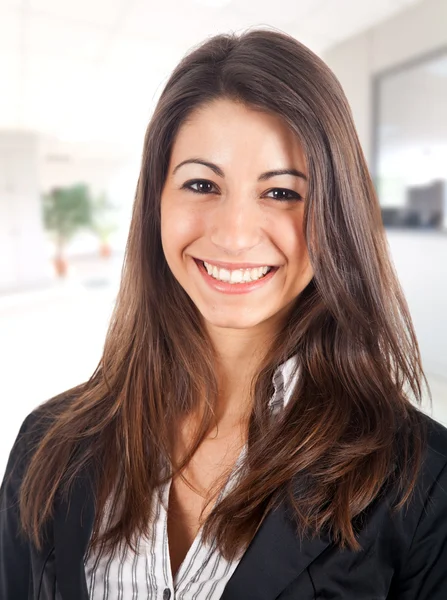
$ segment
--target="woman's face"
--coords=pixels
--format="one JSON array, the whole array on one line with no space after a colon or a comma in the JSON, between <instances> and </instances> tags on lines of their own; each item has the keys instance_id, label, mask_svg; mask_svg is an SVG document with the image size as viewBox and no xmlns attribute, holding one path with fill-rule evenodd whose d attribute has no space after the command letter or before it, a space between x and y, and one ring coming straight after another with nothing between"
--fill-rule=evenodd
<instances>
[{"instance_id":1,"label":"woman's face","mask_svg":"<svg viewBox=\"0 0 447 600\"><path fill-rule=\"evenodd\" d=\"M190 297L209 326L237 329L275 327L287 314L292 302L307 285L313 276L303 232L304 200L307 194L306 161L299 142L279 117L256 111L226 99L219 99L196 110L180 129L173 145L168 172L161 199L161 232L164 254L174 276ZM283 170L294 171L284 174L274 172Z\"/></svg>"}]
</instances>

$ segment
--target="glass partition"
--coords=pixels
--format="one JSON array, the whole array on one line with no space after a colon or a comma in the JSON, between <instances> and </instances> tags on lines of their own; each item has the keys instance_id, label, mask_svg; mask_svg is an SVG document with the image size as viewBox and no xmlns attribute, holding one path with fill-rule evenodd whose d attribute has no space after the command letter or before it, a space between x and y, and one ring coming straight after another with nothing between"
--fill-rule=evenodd
<instances>
[{"instance_id":1,"label":"glass partition","mask_svg":"<svg viewBox=\"0 0 447 600\"><path fill-rule=\"evenodd\" d=\"M374 133L373 172L382 210L383 219L386 227L415 228L425 228L447 231L447 48L433 55L427 56L378 75L374 81L374 106L375 122Z\"/></svg>"}]
</instances>

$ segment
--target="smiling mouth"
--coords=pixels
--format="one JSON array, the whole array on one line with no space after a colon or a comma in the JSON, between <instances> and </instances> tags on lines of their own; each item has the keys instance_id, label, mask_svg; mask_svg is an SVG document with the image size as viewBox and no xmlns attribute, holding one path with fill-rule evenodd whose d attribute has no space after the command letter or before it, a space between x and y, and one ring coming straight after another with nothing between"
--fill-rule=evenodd
<instances>
[{"instance_id":1,"label":"smiling mouth","mask_svg":"<svg viewBox=\"0 0 447 600\"><path fill-rule=\"evenodd\" d=\"M231 269L226 268L198 259L194 259L203 266L209 276L218 281L232 284L251 283L262 279L270 272L279 268L266 265L258 267Z\"/></svg>"}]
</instances>

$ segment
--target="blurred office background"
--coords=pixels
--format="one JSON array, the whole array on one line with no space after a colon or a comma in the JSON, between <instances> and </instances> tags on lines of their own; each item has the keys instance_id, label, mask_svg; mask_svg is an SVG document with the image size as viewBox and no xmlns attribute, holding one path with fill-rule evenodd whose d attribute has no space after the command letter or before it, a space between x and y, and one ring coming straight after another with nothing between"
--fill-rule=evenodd
<instances>
[{"instance_id":1,"label":"blurred office background","mask_svg":"<svg viewBox=\"0 0 447 600\"><path fill-rule=\"evenodd\" d=\"M147 0L0 0L0 367L1 371L0 476L21 421L34 407L54 395L87 379L97 365L118 286L145 129L159 94L170 73L185 52L212 34L268 25L292 34L322 57L338 76L350 100L359 135L379 194L392 256L413 316L432 393L433 408L426 399L424 410L447 425L447 0Z\"/></svg>"}]
</instances>

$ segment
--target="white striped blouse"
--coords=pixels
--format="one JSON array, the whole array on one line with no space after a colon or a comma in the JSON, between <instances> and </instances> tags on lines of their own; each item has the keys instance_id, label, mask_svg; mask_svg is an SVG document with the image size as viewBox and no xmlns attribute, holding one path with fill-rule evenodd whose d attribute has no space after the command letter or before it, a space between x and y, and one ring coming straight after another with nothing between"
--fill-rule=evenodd
<instances>
[{"instance_id":1,"label":"white striped blouse","mask_svg":"<svg viewBox=\"0 0 447 600\"><path fill-rule=\"evenodd\" d=\"M171 570L167 530L167 509L171 480L162 488L162 499L160 503L158 494L154 494L155 512L155 519L150 536L138 538L136 553L124 545L112 554L107 555L101 552L87 553L84 559L85 571L90 600L216 600L220 598L228 581L239 563L241 556L230 563L223 558L214 544L208 545L202 541L200 528L174 578ZM292 357L275 370L273 380L274 392L268 404L273 414L283 408L290 398L298 374L295 370L296 358ZM239 455L232 473L220 494L217 503L236 483L236 469L244 458L246 451L245 446Z\"/></svg>"}]
</instances>

